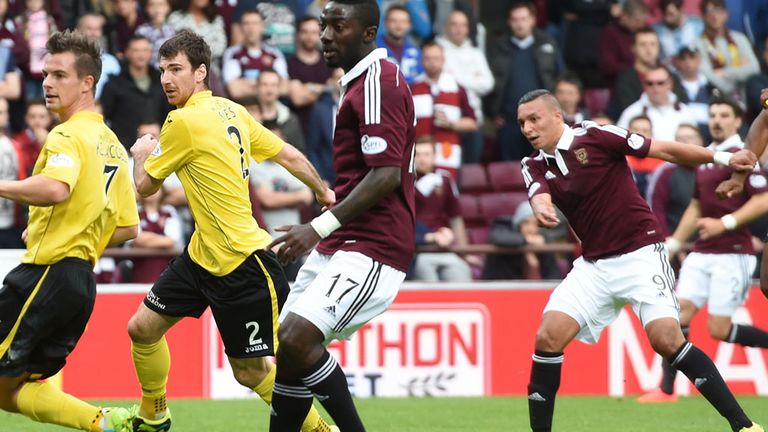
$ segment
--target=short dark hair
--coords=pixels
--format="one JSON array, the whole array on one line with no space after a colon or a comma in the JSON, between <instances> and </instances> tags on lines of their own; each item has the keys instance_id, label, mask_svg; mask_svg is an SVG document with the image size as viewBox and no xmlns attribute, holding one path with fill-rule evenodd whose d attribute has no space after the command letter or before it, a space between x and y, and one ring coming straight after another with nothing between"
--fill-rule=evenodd
<instances>
[{"instance_id":1,"label":"short dark hair","mask_svg":"<svg viewBox=\"0 0 768 432\"><path fill-rule=\"evenodd\" d=\"M304 24L308 22L314 22L318 24L319 24L319 20L316 16L307 15L300 19L296 24L296 30L299 31Z\"/></svg>"},{"instance_id":2,"label":"short dark hair","mask_svg":"<svg viewBox=\"0 0 768 432\"><path fill-rule=\"evenodd\" d=\"M416 145L423 144L433 144L434 146L435 140L432 134L424 134L423 135L419 135L416 139L415 143Z\"/></svg>"},{"instance_id":3,"label":"short dark hair","mask_svg":"<svg viewBox=\"0 0 768 432\"><path fill-rule=\"evenodd\" d=\"M524 94L518 101L518 107L526 103L533 101L542 97L548 96L556 100L553 95L549 90L543 89L535 89Z\"/></svg>"},{"instance_id":4,"label":"short dark hair","mask_svg":"<svg viewBox=\"0 0 768 432\"><path fill-rule=\"evenodd\" d=\"M44 99L43 98L39 98L35 97L37 98L32 98L26 101L26 112L32 106L37 105L41 105L46 108L46 103Z\"/></svg>"},{"instance_id":5,"label":"short dark hair","mask_svg":"<svg viewBox=\"0 0 768 432\"><path fill-rule=\"evenodd\" d=\"M734 99L723 94L718 91L716 91L710 99L709 106L716 105L727 105L731 107L734 113L735 117L739 118L743 118L744 111L741 105Z\"/></svg>"},{"instance_id":6,"label":"short dark hair","mask_svg":"<svg viewBox=\"0 0 768 432\"><path fill-rule=\"evenodd\" d=\"M386 12L385 13L385 20L389 18L390 14L395 11L401 11L406 13L410 18L410 11L404 5L396 3L387 8Z\"/></svg>"},{"instance_id":7,"label":"short dark hair","mask_svg":"<svg viewBox=\"0 0 768 432\"><path fill-rule=\"evenodd\" d=\"M55 54L70 52L75 55L75 68L79 79L89 75L94 78L94 85L92 90L95 92L95 88L100 78L102 66L99 43L98 42L89 40L86 36L78 31L64 30L66 31L54 33L47 41L46 46L48 53Z\"/></svg>"},{"instance_id":8,"label":"short dark hair","mask_svg":"<svg viewBox=\"0 0 768 432\"><path fill-rule=\"evenodd\" d=\"M422 43L421 47L420 47L422 52L427 48L433 47L437 47L444 51L443 47L434 39L428 39Z\"/></svg>"},{"instance_id":9,"label":"short dark hair","mask_svg":"<svg viewBox=\"0 0 768 432\"><path fill-rule=\"evenodd\" d=\"M184 53L187 57L194 71L201 65L205 65L206 69L206 76L204 80L205 87L209 88L210 75L211 71L210 65L211 63L211 51L210 47L202 37L191 31L187 30L183 30L162 44L159 50L159 57L169 59L180 53Z\"/></svg>"},{"instance_id":10,"label":"short dark hair","mask_svg":"<svg viewBox=\"0 0 768 432\"><path fill-rule=\"evenodd\" d=\"M713 7L725 9L726 5L724 0L702 0L700 4L700 11L702 15L704 15L709 7Z\"/></svg>"},{"instance_id":11,"label":"short dark hair","mask_svg":"<svg viewBox=\"0 0 768 432\"><path fill-rule=\"evenodd\" d=\"M380 12L377 0L333 0L334 3L352 6L354 9L355 15L364 27L378 27L380 19Z\"/></svg>"},{"instance_id":12,"label":"short dark hair","mask_svg":"<svg viewBox=\"0 0 768 432\"><path fill-rule=\"evenodd\" d=\"M266 73L272 73L277 75L280 79L282 82L282 77L275 69L271 68L263 68L259 73L257 79L258 83L261 79L262 75Z\"/></svg>"},{"instance_id":13,"label":"short dark hair","mask_svg":"<svg viewBox=\"0 0 768 432\"><path fill-rule=\"evenodd\" d=\"M512 11L520 8L524 8L528 9L532 16L536 16L537 12L535 3L531 1L513 1L509 9L507 16L511 14Z\"/></svg>"},{"instance_id":14,"label":"short dark hair","mask_svg":"<svg viewBox=\"0 0 768 432\"><path fill-rule=\"evenodd\" d=\"M558 77L555 84L555 89L558 84L562 82L571 84L577 87L580 93L584 92L583 91L583 84L578 75L570 71L566 71Z\"/></svg>"},{"instance_id":15,"label":"short dark hair","mask_svg":"<svg viewBox=\"0 0 768 432\"><path fill-rule=\"evenodd\" d=\"M263 22L264 20L265 22L265 17L264 15L259 9L255 8L248 8L241 13L239 19L238 17L238 22L242 22L242 19L245 15L250 14L256 14L260 16Z\"/></svg>"},{"instance_id":16,"label":"short dark hair","mask_svg":"<svg viewBox=\"0 0 768 432\"><path fill-rule=\"evenodd\" d=\"M133 43L137 41L145 41L152 45L152 41L147 37L142 35L134 34L128 40L126 44L126 47L128 47Z\"/></svg>"},{"instance_id":17,"label":"short dark hair","mask_svg":"<svg viewBox=\"0 0 768 432\"><path fill-rule=\"evenodd\" d=\"M636 16L640 14L648 13L649 9L646 3L642 0L625 0L622 6L621 11L622 15L632 16Z\"/></svg>"},{"instance_id":18,"label":"short dark hair","mask_svg":"<svg viewBox=\"0 0 768 432\"><path fill-rule=\"evenodd\" d=\"M639 35L644 34L652 34L658 38L658 34L650 27L643 27L635 32L633 36L633 44L637 42Z\"/></svg>"},{"instance_id":19,"label":"short dark hair","mask_svg":"<svg viewBox=\"0 0 768 432\"><path fill-rule=\"evenodd\" d=\"M645 114L640 114L638 115L633 117L629 120L628 125L630 125L634 122L640 120L645 120L649 122L652 126L652 122L649 116Z\"/></svg>"},{"instance_id":20,"label":"short dark hair","mask_svg":"<svg viewBox=\"0 0 768 432\"><path fill-rule=\"evenodd\" d=\"M677 9L681 9L683 4L683 0L661 0L660 5L662 13L671 5L675 6Z\"/></svg>"}]
</instances>

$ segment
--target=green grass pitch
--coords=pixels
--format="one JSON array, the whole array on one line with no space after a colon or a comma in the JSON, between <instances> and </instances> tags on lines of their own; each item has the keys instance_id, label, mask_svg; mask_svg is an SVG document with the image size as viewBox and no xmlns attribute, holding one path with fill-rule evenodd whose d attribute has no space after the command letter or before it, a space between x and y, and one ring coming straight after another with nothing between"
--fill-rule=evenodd
<instances>
[{"instance_id":1,"label":"green grass pitch","mask_svg":"<svg viewBox=\"0 0 768 432\"><path fill-rule=\"evenodd\" d=\"M519 397L497 398L432 398L402 399L398 398L358 399L356 403L369 432L428 432L432 431L493 432L526 432L528 423L526 399ZM728 424L701 397L681 398L680 402L673 404L639 405L631 398L583 397L559 397L557 403L553 430L567 432L591 432L718 431L729 432ZM174 419L172 432L193 432L268 431L268 411L265 405L257 400L212 401L206 400L171 400ZM0 432L20 432L65 431L69 429L37 424L21 416L0 412ZM738 397L743 407L753 420L764 425L768 425L768 397ZM120 401L111 404L126 406L132 402Z\"/></svg>"}]
</instances>

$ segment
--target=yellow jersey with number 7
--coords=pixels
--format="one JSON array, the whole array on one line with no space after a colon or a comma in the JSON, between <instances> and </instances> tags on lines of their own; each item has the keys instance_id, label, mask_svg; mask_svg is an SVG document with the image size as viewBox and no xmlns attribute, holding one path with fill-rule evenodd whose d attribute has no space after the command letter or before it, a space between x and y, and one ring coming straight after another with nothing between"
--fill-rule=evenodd
<instances>
[{"instance_id":1,"label":"yellow jersey with number 7","mask_svg":"<svg viewBox=\"0 0 768 432\"><path fill-rule=\"evenodd\" d=\"M266 247L271 241L270 235L258 225L252 215L249 191L250 157L259 162L274 157L283 149L284 142L256 121L243 106L221 97L214 97L209 90L193 94L184 106L170 112L162 128L159 143L143 165L150 177L161 180L175 172L183 186L195 224L195 229L187 249L192 260L215 276L227 275L256 250Z\"/></svg>"}]
</instances>

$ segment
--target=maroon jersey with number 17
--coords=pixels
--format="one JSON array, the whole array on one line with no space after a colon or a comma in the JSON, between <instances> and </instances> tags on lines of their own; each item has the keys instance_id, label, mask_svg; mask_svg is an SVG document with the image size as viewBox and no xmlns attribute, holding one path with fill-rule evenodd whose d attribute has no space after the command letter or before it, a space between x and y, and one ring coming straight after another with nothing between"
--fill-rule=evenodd
<instances>
[{"instance_id":1,"label":"maroon jersey with number 17","mask_svg":"<svg viewBox=\"0 0 768 432\"><path fill-rule=\"evenodd\" d=\"M332 254L338 250L355 251L402 271L407 271L413 257L415 246L414 173L412 163L415 138L415 118L412 95L397 65L387 61L386 49L376 49L358 63L341 78L342 98L337 115L333 144L333 166L338 178L335 189L337 201L342 202L373 167L401 167L401 185L375 205L341 227L319 243L317 250L324 254Z\"/></svg>"}]
</instances>

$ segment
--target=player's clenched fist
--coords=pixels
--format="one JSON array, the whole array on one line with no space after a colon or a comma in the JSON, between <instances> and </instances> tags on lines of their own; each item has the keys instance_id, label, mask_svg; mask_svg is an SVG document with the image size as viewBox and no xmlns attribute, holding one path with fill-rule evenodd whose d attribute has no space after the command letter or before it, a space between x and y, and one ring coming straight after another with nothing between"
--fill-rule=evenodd
<instances>
[{"instance_id":1,"label":"player's clenched fist","mask_svg":"<svg viewBox=\"0 0 768 432\"><path fill-rule=\"evenodd\" d=\"M555 228L560 222L554 207L551 201L551 196L548 194L538 194L531 198L530 202L535 216L540 225L547 228Z\"/></svg>"},{"instance_id":2,"label":"player's clenched fist","mask_svg":"<svg viewBox=\"0 0 768 432\"><path fill-rule=\"evenodd\" d=\"M157 140L153 136L149 134L145 134L145 135L136 140L136 141L130 150L131 154L134 158L148 156L155 149L158 144Z\"/></svg>"},{"instance_id":3,"label":"player's clenched fist","mask_svg":"<svg viewBox=\"0 0 768 432\"><path fill-rule=\"evenodd\" d=\"M733 154L729 162L729 167L736 171L750 171L754 168L757 161L757 157L753 152L749 150L743 149Z\"/></svg>"}]
</instances>

